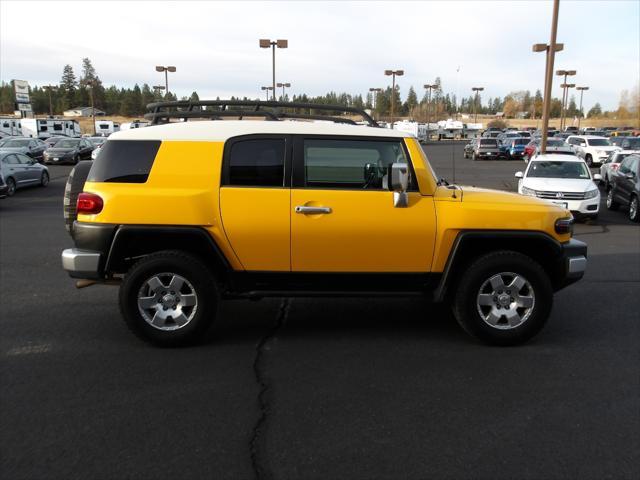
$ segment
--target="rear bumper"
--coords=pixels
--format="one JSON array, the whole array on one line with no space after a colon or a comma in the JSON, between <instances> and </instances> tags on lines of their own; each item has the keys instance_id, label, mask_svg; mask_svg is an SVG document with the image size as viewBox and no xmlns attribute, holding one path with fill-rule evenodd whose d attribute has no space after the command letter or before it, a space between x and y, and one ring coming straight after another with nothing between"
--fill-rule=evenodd
<instances>
[{"instance_id":1,"label":"rear bumper","mask_svg":"<svg viewBox=\"0 0 640 480\"><path fill-rule=\"evenodd\" d=\"M100 279L99 267L101 260L101 253L96 251L73 248L63 250L61 257L63 269L68 272L70 276L74 278L91 279Z\"/></svg>"}]
</instances>

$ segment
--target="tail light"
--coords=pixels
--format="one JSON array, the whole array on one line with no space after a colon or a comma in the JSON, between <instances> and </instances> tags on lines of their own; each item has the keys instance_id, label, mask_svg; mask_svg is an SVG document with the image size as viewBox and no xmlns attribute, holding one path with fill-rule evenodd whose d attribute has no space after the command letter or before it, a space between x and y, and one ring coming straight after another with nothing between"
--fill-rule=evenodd
<instances>
[{"instance_id":1,"label":"tail light","mask_svg":"<svg viewBox=\"0 0 640 480\"><path fill-rule=\"evenodd\" d=\"M103 201L101 197L95 194L83 192L79 194L77 201L77 214L96 214L100 212L103 208Z\"/></svg>"}]
</instances>

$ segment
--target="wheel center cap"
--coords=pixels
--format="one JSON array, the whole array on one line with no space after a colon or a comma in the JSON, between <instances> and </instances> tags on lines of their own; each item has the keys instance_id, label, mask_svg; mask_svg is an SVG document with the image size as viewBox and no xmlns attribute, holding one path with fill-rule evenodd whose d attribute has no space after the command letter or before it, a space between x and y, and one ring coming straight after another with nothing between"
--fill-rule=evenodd
<instances>
[{"instance_id":1,"label":"wheel center cap","mask_svg":"<svg viewBox=\"0 0 640 480\"><path fill-rule=\"evenodd\" d=\"M511 303L510 300L510 296L506 294L502 294L498 296L498 303L502 306L506 307L507 306Z\"/></svg>"},{"instance_id":2,"label":"wheel center cap","mask_svg":"<svg viewBox=\"0 0 640 480\"><path fill-rule=\"evenodd\" d=\"M166 307L172 307L176 305L177 301L175 296L170 294L166 294L168 295L163 296L161 300L162 305Z\"/></svg>"}]
</instances>

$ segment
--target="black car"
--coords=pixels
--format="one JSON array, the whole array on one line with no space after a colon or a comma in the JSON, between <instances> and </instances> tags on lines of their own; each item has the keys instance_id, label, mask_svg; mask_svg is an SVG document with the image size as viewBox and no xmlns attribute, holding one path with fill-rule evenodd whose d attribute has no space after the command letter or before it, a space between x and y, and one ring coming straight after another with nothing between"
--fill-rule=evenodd
<instances>
[{"instance_id":1,"label":"black car","mask_svg":"<svg viewBox=\"0 0 640 480\"><path fill-rule=\"evenodd\" d=\"M62 136L52 136L45 139L44 138L44 142L47 148L51 148L52 147L61 140L70 137Z\"/></svg>"},{"instance_id":2,"label":"black car","mask_svg":"<svg viewBox=\"0 0 640 480\"><path fill-rule=\"evenodd\" d=\"M40 162L42 162L44 153L46 146L42 140L38 139L22 137L15 137L3 142L0 148L3 151L9 151L13 153L21 153L35 159Z\"/></svg>"},{"instance_id":3,"label":"black car","mask_svg":"<svg viewBox=\"0 0 640 480\"><path fill-rule=\"evenodd\" d=\"M44 154L44 160L46 164L55 164L70 163L75 164L79 161L85 159L91 160L91 153L95 147L88 139L82 138L67 138L56 143L56 145L46 150Z\"/></svg>"},{"instance_id":4,"label":"black car","mask_svg":"<svg viewBox=\"0 0 640 480\"><path fill-rule=\"evenodd\" d=\"M640 222L640 155L635 154L625 157L617 170L610 173L610 180L606 203L608 210L615 210L621 205L629 207L629 219L635 222Z\"/></svg>"},{"instance_id":5,"label":"black car","mask_svg":"<svg viewBox=\"0 0 640 480\"><path fill-rule=\"evenodd\" d=\"M499 143L497 139L483 137L483 138L474 139L471 151L470 156L474 161L480 159L498 159L500 155ZM464 158L470 158L466 154Z\"/></svg>"}]
</instances>

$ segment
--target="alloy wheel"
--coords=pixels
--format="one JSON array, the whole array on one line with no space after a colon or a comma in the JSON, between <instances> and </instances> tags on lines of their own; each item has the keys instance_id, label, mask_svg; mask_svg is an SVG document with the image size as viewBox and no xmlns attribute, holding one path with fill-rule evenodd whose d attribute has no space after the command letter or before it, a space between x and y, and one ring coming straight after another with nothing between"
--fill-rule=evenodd
<instances>
[{"instance_id":1,"label":"alloy wheel","mask_svg":"<svg viewBox=\"0 0 640 480\"><path fill-rule=\"evenodd\" d=\"M476 301L477 311L486 324L497 329L506 330L518 327L530 318L535 306L535 292L528 280L522 275L511 272L502 272L492 276L483 283L478 292Z\"/></svg>"},{"instance_id":2,"label":"alloy wheel","mask_svg":"<svg viewBox=\"0 0 640 480\"><path fill-rule=\"evenodd\" d=\"M138 293L137 302L139 312L147 323L158 330L167 331L178 330L188 325L195 316L198 306L198 300L196 292L192 284L185 278L177 274L167 272L154 275L144 282Z\"/></svg>"}]
</instances>

